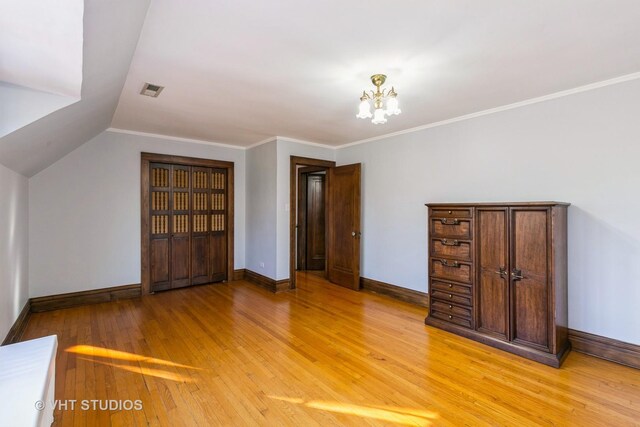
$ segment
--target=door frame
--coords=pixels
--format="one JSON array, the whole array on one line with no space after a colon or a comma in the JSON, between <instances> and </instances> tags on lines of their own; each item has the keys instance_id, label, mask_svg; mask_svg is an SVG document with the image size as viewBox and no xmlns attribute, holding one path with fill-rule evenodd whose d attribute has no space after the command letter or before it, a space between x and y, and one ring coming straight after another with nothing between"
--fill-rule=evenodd
<instances>
[{"instance_id":1,"label":"door frame","mask_svg":"<svg viewBox=\"0 0 640 427\"><path fill-rule=\"evenodd\" d=\"M227 281L233 280L234 271L234 162L197 158L141 152L141 208L140 212L141 218L141 289L143 294L150 294L150 249L149 194L149 171L150 163L161 163L177 165L227 169L228 185L226 202L228 207L226 228L227 232Z\"/></svg>"},{"instance_id":2,"label":"door frame","mask_svg":"<svg viewBox=\"0 0 640 427\"><path fill-rule=\"evenodd\" d=\"M313 166L329 168L336 166L336 162L332 161L296 156L291 155L290 158L290 200L289 204L290 208L290 215L289 240L290 244L289 251L290 289L296 289L296 234L296 219L298 211L298 207L296 202L297 194L297 166L305 166L309 167ZM327 177L327 185L328 183L328 175Z\"/></svg>"}]
</instances>

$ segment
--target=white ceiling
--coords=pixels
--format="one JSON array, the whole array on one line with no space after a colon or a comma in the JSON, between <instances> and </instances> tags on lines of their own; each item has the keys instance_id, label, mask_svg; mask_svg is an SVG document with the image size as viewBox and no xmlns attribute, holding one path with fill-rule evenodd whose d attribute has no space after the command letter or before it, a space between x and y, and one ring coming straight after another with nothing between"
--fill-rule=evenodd
<instances>
[{"instance_id":1,"label":"white ceiling","mask_svg":"<svg viewBox=\"0 0 640 427\"><path fill-rule=\"evenodd\" d=\"M246 0L226 1L192 0L187 3L170 0L152 0L112 124L116 128L247 146L276 135L334 145L365 139L557 92L640 71L640 0L515 0L458 1L444 0L354 1ZM380 72L388 74L388 86L395 85L403 113L381 126L354 117L362 90L373 88L368 76ZM158 99L139 95L144 81L167 86Z\"/></svg>"},{"instance_id":2,"label":"white ceiling","mask_svg":"<svg viewBox=\"0 0 640 427\"><path fill-rule=\"evenodd\" d=\"M0 0L0 80L5 82L55 94L80 98L82 78L83 20L84 0L56 0L44 2L40 0Z\"/></svg>"}]
</instances>

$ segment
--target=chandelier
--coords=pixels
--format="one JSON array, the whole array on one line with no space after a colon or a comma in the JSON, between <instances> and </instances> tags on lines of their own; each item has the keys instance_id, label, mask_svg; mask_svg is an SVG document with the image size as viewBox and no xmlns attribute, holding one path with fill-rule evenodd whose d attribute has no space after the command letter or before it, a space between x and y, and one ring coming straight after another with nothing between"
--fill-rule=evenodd
<instances>
[{"instance_id":1,"label":"chandelier","mask_svg":"<svg viewBox=\"0 0 640 427\"><path fill-rule=\"evenodd\" d=\"M401 111L398 107L397 94L393 87L388 91L385 89L380 90L380 86L386 81L386 75L380 74L376 74L370 77L372 82L376 87L376 91L371 90L369 95L365 90L360 98L361 102L359 106L359 112L356 117L364 119L373 117L372 123L377 124L383 124L387 122L385 115L389 116L401 114ZM373 100L374 110L374 114L371 113L371 106L369 100ZM386 100L386 110L383 106Z\"/></svg>"}]
</instances>

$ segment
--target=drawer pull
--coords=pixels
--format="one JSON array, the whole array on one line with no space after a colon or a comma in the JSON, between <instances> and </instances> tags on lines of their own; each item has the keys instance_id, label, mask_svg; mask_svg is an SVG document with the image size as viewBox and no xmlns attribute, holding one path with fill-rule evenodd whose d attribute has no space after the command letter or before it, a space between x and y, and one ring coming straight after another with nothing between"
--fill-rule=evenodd
<instances>
[{"instance_id":1,"label":"drawer pull","mask_svg":"<svg viewBox=\"0 0 640 427\"><path fill-rule=\"evenodd\" d=\"M455 261L451 262L451 264L448 260L442 259L440 261L443 266L448 267L459 268L460 266L459 262Z\"/></svg>"},{"instance_id":2,"label":"drawer pull","mask_svg":"<svg viewBox=\"0 0 640 427\"><path fill-rule=\"evenodd\" d=\"M448 294L448 296L451 300L452 298L452 294Z\"/></svg>"},{"instance_id":3,"label":"drawer pull","mask_svg":"<svg viewBox=\"0 0 640 427\"><path fill-rule=\"evenodd\" d=\"M456 218L455 218L451 221L445 218L443 218L440 220L443 225L459 225L459 220Z\"/></svg>"},{"instance_id":4,"label":"drawer pull","mask_svg":"<svg viewBox=\"0 0 640 427\"><path fill-rule=\"evenodd\" d=\"M451 305L448 306L450 310L451 309L454 307Z\"/></svg>"},{"instance_id":5,"label":"drawer pull","mask_svg":"<svg viewBox=\"0 0 640 427\"><path fill-rule=\"evenodd\" d=\"M441 239L441 243L445 246L460 246L460 242L457 240L449 241L449 240L445 238L446 239Z\"/></svg>"},{"instance_id":6,"label":"drawer pull","mask_svg":"<svg viewBox=\"0 0 640 427\"><path fill-rule=\"evenodd\" d=\"M454 286L452 284L448 284L448 287L451 288Z\"/></svg>"},{"instance_id":7,"label":"drawer pull","mask_svg":"<svg viewBox=\"0 0 640 427\"><path fill-rule=\"evenodd\" d=\"M450 319L452 319L452 316L450 315L447 317Z\"/></svg>"}]
</instances>

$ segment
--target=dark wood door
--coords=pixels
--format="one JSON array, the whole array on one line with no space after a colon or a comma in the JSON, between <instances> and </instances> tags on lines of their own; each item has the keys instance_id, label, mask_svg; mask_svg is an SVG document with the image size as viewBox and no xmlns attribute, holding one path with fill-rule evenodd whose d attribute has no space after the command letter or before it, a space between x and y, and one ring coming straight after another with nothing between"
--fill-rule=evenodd
<instances>
[{"instance_id":1,"label":"dark wood door","mask_svg":"<svg viewBox=\"0 0 640 427\"><path fill-rule=\"evenodd\" d=\"M172 203L171 246L171 288L177 288L187 286L191 284L191 280L190 257L191 253L190 236L191 222L190 201L191 197L190 178L190 168L186 166L180 166L174 165L172 168Z\"/></svg>"},{"instance_id":2,"label":"dark wood door","mask_svg":"<svg viewBox=\"0 0 640 427\"><path fill-rule=\"evenodd\" d=\"M192 193L192 219L193 227L191 235L191 272L192 284L199 284L211 282L210 273L210 237L211 231L209 226L210 194L210 169L195 167L191 171Z\"/></svg>"},{"instance_id":3,"label":"dark wood door","mask_svg":"<svg viewBox=\"0 0 640 427\"><path fill-rule=\"evenodd\" d=\"M164 290L171 288L170 255L170 224L172 220L172 211L170 207L171 189L170 181L171 173L171 166L166 164L150 163L149 185L150 189L149 193L150 197L149 210L150 223L149 256L149 277L151 289L156 290Z\"/></svg>"},{"instance_id":4,"label":"dark wood door","mask_svg":"<svg viewBox=\"0 0 640 427\"><path fill-rule=\"evenodd\" d=\"M328 234L327 257L327 273L329 281L353 289L359 289L360 273L360 190L361 164L353 164L329 169L328 182L328 216L327 220Z\"/></svg>"},{"instance_id":5,"label":"dark wood door","mask_svg":"<svg viewBox=\"0 0 640 427\"><path fill-rule=\"evenodd\" d=\"M549 210L543 209L511 208L510 213L511 267L512 321L512 339L522 344L542 350L549 350L549 332L548 328L549 312L549 290L548 271L550 234L549 225Z\"/></svg>"},{"instance_id":6,"label":"dark wood door","mask_svg":"<svg viewBox=\"0 0 640 427\"><path fill-rule=\"evenodd\" d=\"M505 341L509 339L509 268L508 210L505 208L477 209L477 258L478 262L477 301L477 330L494 336Z\"/></svg>"},{"instance_id":7,"label":"dark wood door","mask_svg":"<svg viewBox=\"0 0 640 427\"><path fill-rule=\"evenodd\" d=\"M210 282L216 282L228 279L226 271L227 260L228 255L227 250L227 240L229 232L228 228L229 220L228 212L229 200L229 183L227 173L225 169L212 169L210 177L211 181L211 211L210 257Z\"/></svg>"},{"instance_id":8,"label":"dark wood door","mask_svg":"<svg viewBox=\"0 0 640 427\"><path fill-rule=\"evenodd\" d=\"M227 280L228 192L228 180L226 169L155 163L150 163L149 213L150 217L150 289L156 291Z\"/></svg>"},{"instance_id":9,"label":"dark wood door","mask_svg":"<svg viewBox=\"0 0 640 427\"><path fill-rule=\"evenodd\" d=\"M324 270L326 258L325 253L326 249L325 228L325 190L326 174L311 174L307 176L306 207L305 211L306 217L305 223L306 227L305 252L305 264L307 270Z\"/></svg>"}]
</instances>

